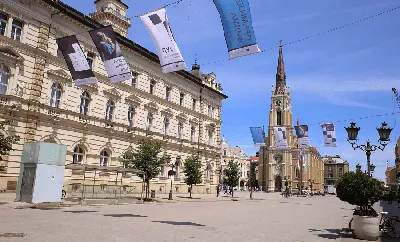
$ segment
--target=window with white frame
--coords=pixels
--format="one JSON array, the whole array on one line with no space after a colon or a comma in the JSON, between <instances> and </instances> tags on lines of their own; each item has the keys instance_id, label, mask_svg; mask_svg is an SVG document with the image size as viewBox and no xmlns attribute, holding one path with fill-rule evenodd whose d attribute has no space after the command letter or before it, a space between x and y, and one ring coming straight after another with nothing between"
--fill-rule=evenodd
<instances>
[{"instance_id":1,"label":"window with white frame","mask_svg":"<svg viewBox=\"0 0 400 242\"><path fill-rule=\"evenodd\" d=\"M147 118L147 124L146 129L147 131L151 131L153 124L153 118L154 120L153 114L149 112Z\"/></svg>"},{"instance_id":2,"label":"window with white frame","mask_svg":"<svg viewBox=\"0 0 400 242\"><path fill-rule=\"evenodd\" d=\"M11 39L19 41L21 40L22 29L23 27L23 23L15 19L14 19L12 23L12 26Z\"/></svg>"},{"instance_id":3,"label":"window with white frame","mask_svg":"<svg viewBox=\"0 0 400 242\"><path fill-rule=\"evenodd\" d=\"M106 114L105 119L109 121L112 121L113 119L113 114L115 106L115 105L114 101L110 100L109 99L106 105Z\"/></svg>"},{"instance_id":4,"label":"window with white frame","mask_svg":"<svg viewBox=\"0 0 400 242\"><path fill-rule=\"evenodd\" d=\"M192 126L191 129L191 142L195 142L195 138L196 130L195 126Z\"/></svg>"},{"instance_id":5,"label":"window with white frame","mask_svg":"<svg viewBox=\"0 0 400 242\"><path fill-rule=\"evenodd\" d=\"M164 135L168 135L169 127L169 120L166 116L164 119L164 130L163 128Z\"/></svg>"},{"instance_id":6,"label":"window with white frame","mask_svg":"<svg viewBox=\"0 0 400 242\"><path fill-rule=\"evenodd\" d=\"M135 118L135 109L133 107L129 107L128 110L128 116L129 126L132 127L134 126Z\"/></svg>"},{"instance_id":7,"label":"window with white frame","mask_svg":"<svg viewBox=\"0 0 400 242\"><path fill-rule=\"evenodd\" d=\"M6 94L9 82L10 73L10 69L5 65L4 64L0 64L0 94Z\"/></svg>"},{"instance_id":8,"label":"window with white frame","mask_svg":"<svg viewBox=\"0 0 400 242\"><path fill-rule=\"evenodd\" d=\"M183 138L183 124L184 123L180 122L178 124L178 138L181 139Z\"/></svg>"},{"instance_id":9,"label":"window with white frame","mask_svg":"<svg viewBox=\"0 0 400 242\"><path fill-rule=\"evenodd\" d=\"M213 115L214 113L214 108L210 105L208 105L208 115L211 117L215 116Z\"/></svg>"},{"instance_id":10,"label":"window with white frame","mask_svg":"<svg viewBox=\"0 0 400 242\"><path fill-rule=\"evenodd\" d=\"M214 143L214 131L211 127L208 131L208 145L213 145Z\"/></svg>"},{"instance_id":11,"label":"window with white frame","mask_svg":"<svg viewBox=\"0 0 400 242\"><path fill-rule=\"evenodd\" d=\"M155 94L155 88L156 82L153 80L151 80L150 83L150 94Z\"/></svg>"},{"instance_id":12,"label":"window with white frame","mask_svg":"<svg viewBox=\"0 0 400 242\"><path fill-rule=\"evenodd\" d=\"M0 14L0 35L3 35L4 37L7 27L8 18L5 14L1 13Z\"/></svg>"},{"instance_id":13,"label":"window with white frame","mask_svg":"<svg viewBox=\"0 0 400 242\"><path fill-rule=\"evenodd\" d=\"M100 166L107 166L108 164L109 159L109 155L107 151L103 150L100 154Z\"/></svg>"},{"instance_id":14,"label":"window with white frame","mask_svg":"<svg viewBox=\"0 0 400 242\"><path fill-rule=\"evenodd\" d=\"M171 88L170 87L166 87L166 93L165 98L168 102L170 100Z\"/></svg>"},{"instance_id":15,"label":"window with white frame","mask_svg":"<svg viewBox=\"0 0 400 242\"><path fill-rule=\"evenodd\" d=\"M53 83L51 88L50 105L52 107L59 108L60 106L61 101L62 89L60 84L56 82L57 83Z\"/></svg>"},{"instance_id":16,"label":"window with white frame","mask_svg":"<svg viewBox=\"0 0 400 242\"><path fill-rule=\"evenodd\" d=\"M192 110L194 110L195 112L196 108L196 104L197 100L195 99L193 99L192 106Z\"/></svg>"},{"instance_id":17,"label":"window with white frame","mask_svg":"<svg viewBox=\"0 0 400 242\"><path fill-rule=\"evenodd\" d=\"M138 74L135 72L130 73L132 74L132 78L131 83L132 87L135 87L136 89L137 85Z\"/></svg>"},{"instance_id":18,"label":"window with white frame","mask_svg":"<svg viewBox=\"0 0 400 242\"><path fill-rule=\"evenodd\" d=\"M84 91L81 95L80 112L80 114L87 115L88 115L90 99L90 94L86 91Z\"/></svg>"},{"instance_id":19,"label":"window with white frame","mask_svg":"<svg viewBox=\"0 0 400 242\"><path fill-rule=\"evenodd\" d=\"M185 97L184 93L181 92L180 95L180 103L179 101L180 106L183 106L184 102L184 95Z\"/></svg>"},{"instance_id":20,"label":"window with white frame","mask_svg":"<svg viewBox=\"0 0 400 242\"><path fill-rule=\"evenodd\" d=\"M77 146L74 148L73 155L73 164L83 164L84 156L85 155L84 151L81 147Z\"/></svg>"},{"instance_id":21,"label":"window with white frame","mask_svg":"<svg viewBox=\"0 0 400 242\"><path fill-rule=\"evenodd\" d=\"M164 177L165 170L165 166L163 165L162 165L160 170L159 177Z\"/></svg>"},{"instance_id":22,"label":"window with white frame","mask_svg":"<svg viewBox=\"0 0 400 242\"><path fill-rule=\"evenodd\" d=\"M87 52L87 58L86 58L88 63L91 69L92 67L93 69L93 65L95 58L95 54L92 52Z\"/></svg>"}]
</instances>

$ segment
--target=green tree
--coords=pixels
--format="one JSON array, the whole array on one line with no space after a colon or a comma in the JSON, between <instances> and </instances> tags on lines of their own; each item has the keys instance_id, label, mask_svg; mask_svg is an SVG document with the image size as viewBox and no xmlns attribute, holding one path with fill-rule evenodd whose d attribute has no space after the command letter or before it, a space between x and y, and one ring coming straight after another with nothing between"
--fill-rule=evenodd
<instances>
[{"instance_id":1,"label":"green tree","mask_svg":"<svg viewBox=\"0 0 400 242\"><path fill-rule=\"evenodd\" d=\"M122 154L122 157L124 160L125 167L137 169L144 172L145 177L145 181L147 185L146 192L146 199L149 195L149 190L150 180L156 177L159 173L163 164L165 164L165 157L159 155L162 151L162 142L158 141L150 140L145 140L139 144L138 148L136 149L133 148L129 149ZM143 174L138 176L143 178Z\"/></svg>"},{"instance_id":2,"label":"green tree","mask_svg":"<svg viewBox=\"0 0 400 242\"><path fill-rule=\"evenodd\" d=\"M185 160L184 167L183 171L186 177L185 179L185 183L190 186L190 198L192 198L192 186L201 183L201 167L202 167L200 158L198 156L194 156L192 155Z\"/></svg>"},{"instance_id":3,"label":"green tree","mask_svg":"<svg viewBox=\"0 0 400 242\"><path fill-rule=\"evenodd\" d=\"M7 136L3 135L0 131L0 161L2 161L4 160L4 156L8 156L10 151L12 151L13 150L12 145L17 143L20 139L20 137L18 136ZM0 124L0 129L3 130L5 125L9 125L12 121L1 121ZM1 165L0 167L0 171L4 170L4 169Z\"/></svg>"},{"instance_id":4,"label":"green tree","mask_svg":"<svg viewBox=\"0 0 400 242\"><path fill-rule=\"evenodd\" d=\"M229 160L227 167L224 171L225 174L224 183L232 187L232 198L233 196L233 187L237 186L238 185L238 181L240 177L240 172L239 165L231 160L230 162Z\"/></svg>"}]
</instances>

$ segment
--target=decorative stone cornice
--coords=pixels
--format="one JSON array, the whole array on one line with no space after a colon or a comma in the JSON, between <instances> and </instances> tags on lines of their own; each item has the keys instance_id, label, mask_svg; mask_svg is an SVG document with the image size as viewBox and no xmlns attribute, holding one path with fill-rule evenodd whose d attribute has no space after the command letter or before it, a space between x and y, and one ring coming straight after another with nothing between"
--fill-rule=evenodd
<instances>
[{"instance_id":1,"label":"decorative stone cornice","mask_svg":"<svg viewBox=\"0 0 400 242\"><path fill-rule=\"evenodd\" d=\"M141 100L134 95L130 95L130 96L125 98L125 102L129 105L133 106L134 107L139 107L141 104L142 103Z\"/></svg>"},{"instance_id":2,"label":"decorative stone cornice","mask_svg":"<svg viewBox=\"0 0 400 242\"><path fill-rule=\"evenodd\" d=\"M155 103L151 102L147 102L149 103L144 104L144 108L154 112L158 112L159 108L158 107Z\"/></svg>"},{"instance_id":3,"label":"decorative stone cornice","mask_svg":"<svg viewBox=\"0 0 400 242\"><path fill-rule=\"evenodd\" d=\"M161 113L165 116L171 118L173 117L173 112L168 108L161 111Z\"/></svg>"},{"instance_id":4,"label":"decorative stone cornice","mask_svg":"<svg viewBox=\"0 0 400 242\"><path fill-rule=\"evenodd\" d=\"M117 91L116 88L110 88L112 89L108 89L103 91L105 95L114 100L120 100L122 96L120 93L120 92Z\"/></svg>"}]
</instances>

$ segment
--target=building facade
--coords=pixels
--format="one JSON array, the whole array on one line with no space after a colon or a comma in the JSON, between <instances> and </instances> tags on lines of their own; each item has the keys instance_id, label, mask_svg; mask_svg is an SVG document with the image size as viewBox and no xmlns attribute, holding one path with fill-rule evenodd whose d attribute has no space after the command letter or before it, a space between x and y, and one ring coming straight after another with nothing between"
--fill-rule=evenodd
<instances>
[{"instance_id":1,"label":"building facade","mask_svg":"<svg viewBox=\"0 0 400 242\"><path fill-rule=\"evenodd\" d=\"M313 147L302 150L305 155L303 169L298 165L298 156L300 149L298 148L297 139L294 133L293 120L291 108L291 102L290 91L286 84L286 76L284 68L284 62L282 45L279 50L278 63L276 77L276 85L272 87L271 103L270 108L268 129L266 130L265 145L260 148L259 155L260 161L259 168L259 183L263 190L269 192L280 191L283 187L286 178L294 191L299 188L301 181L304 188L309 186L307 185L312 182L314 191L323 189L323 165L322 158L318 151ZM286 150L279 150L275 148L275 139L273 127L282 126L287 128L286 136L289 148Z\"/></svg>"},{"instance_id":2,"label":"building facade","mask_svg":"<svg viewBox=\"0 0 400 242\"><path fill-rule=\"evenodd\" d=\"M223 93L214 73L205 74L200 71L200 65L194 65L191 72L182 71L166 74L162 72L157 55L126 38L130 20L125 15L128 6L119 0L95 0L96 12L87 16L59 1L47 0L2 0L0 4L0 120L13 120L13 123L5 127L4 135L19 135L21 140L2 164L0 175L0 188L15 189L24 142L39 141L63 144L67 146L66 164L75 163L114 167L122 166L122 154L130 147L136 147L142 139L154 139L163 141L165 153L174 161L178 161L177 174L173 177L174 187L173 192L187 192L187 187L183 181L182 166L187 156L198 155L203 159L203 182L192 190L196 193L210 193L218 182L220 162L220 133L222 101L227 97ZM123 54L132 71L133 79L113 84L109 82L104 66L87 31L110 24L114 27ZM76 34L99 83L75 87L63 57L58 50L56 38ZM163 192L169 190L170 181L167 176L169 167L161 167L160 176L152 181L151 189ZM83 180L83 174L65 170L66 183L75 183ZM105 184L113 184L116 178L108 174L97 174L95 178ZM123 183L134 184L138 182L138 177L125 178ZM91 179L87 173L86 177L89 183Z\"/></svg>"},{"instance_id":3,"label":"building facade","mask_svg":"<svg viewBox=\"0 0 400 242\"><path fill-rule=\"evenodd\" d=\"M238 183L240 187L243 187L247 183L249 178L250 164L250 159L245 153L239 146L230 146L227 140L224 136L221 141L221 168L220 166L221 173L221 177L220 181L222 184L224 175L224 171L227 167L229 161L233 161L235 163L239 165L240 173L240 177Z\"/></svg>"},{"instance_id":4,"label":"building facade","mask_svg":"<svg viewBox=\"0 0 400 242\"><path fill-rule=\"evenodd\" d=\"M338 155L334 156L324 156L323 158L325 170L324 175L325 185L334 185L337 180L341 178L344 173L349 172L349 163L345 160L344 160Z\"/></svg>"}]
</instances>

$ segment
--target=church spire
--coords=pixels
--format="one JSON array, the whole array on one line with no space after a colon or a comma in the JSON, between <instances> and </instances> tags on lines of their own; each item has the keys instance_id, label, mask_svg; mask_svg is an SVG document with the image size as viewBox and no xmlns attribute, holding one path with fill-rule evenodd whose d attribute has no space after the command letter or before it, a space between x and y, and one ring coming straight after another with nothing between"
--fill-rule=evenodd
<instances>
[{"instance_id":1,"label":"church spire","mask_svg":"<svg viewBox=\"0 0 400 242\"><path fill-rule=\"evenodd\" d=\"M280 40L279 55L278 59L278 63L276 77L276 92L278 92L278 90L286 87L286 75L284 69L284 63L282 47L283 47L282 42L282 40Z\"/></svg>"}]
</instances>

